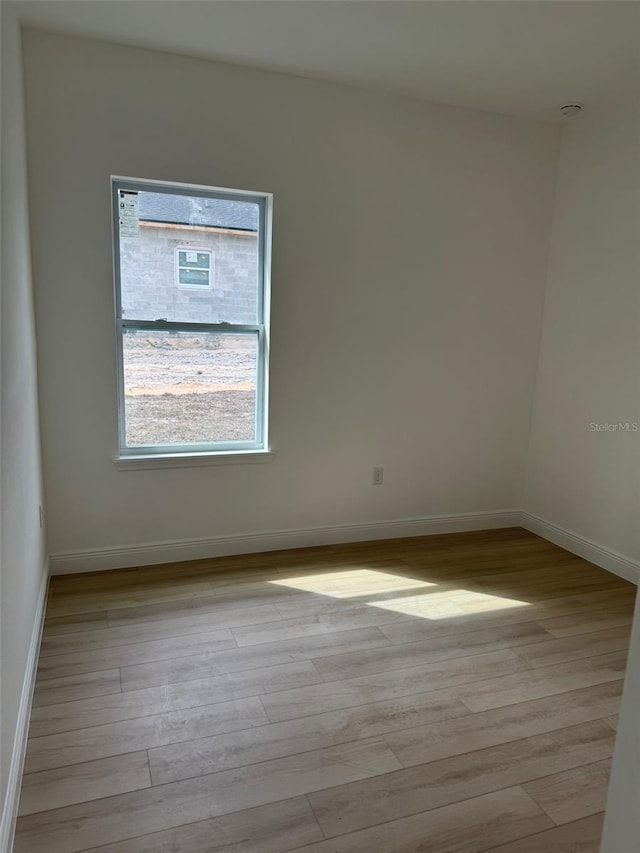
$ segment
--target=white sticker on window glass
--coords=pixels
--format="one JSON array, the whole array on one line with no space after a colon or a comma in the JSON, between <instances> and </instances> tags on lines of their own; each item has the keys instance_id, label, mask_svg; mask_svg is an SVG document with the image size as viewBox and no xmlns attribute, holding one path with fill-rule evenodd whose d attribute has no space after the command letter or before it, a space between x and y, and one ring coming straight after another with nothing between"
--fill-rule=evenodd
<instances>
[{"instance_id":1,"label":"white sticker on window glass","mask_svg":"<svg viewBox=\"0 0 640 853\"><path fill-rule=\"evenodd\" d=\"M138 238L139 232L138 193L130 191L119 191L119 214L120 236Z\"/></svg>"}]
</instances>

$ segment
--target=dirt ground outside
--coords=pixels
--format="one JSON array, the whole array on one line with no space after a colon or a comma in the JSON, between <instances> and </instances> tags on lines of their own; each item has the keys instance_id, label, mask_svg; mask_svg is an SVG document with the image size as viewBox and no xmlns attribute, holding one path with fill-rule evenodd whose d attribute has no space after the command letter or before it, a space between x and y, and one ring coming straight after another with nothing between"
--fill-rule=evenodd
<instances>
[{"instance_id":1,"label":"dirt ground outside","mask_svg":"<svg viewBox=\"0 0 640 853\"><path fill-rule=\"evenodd\" d=\"M255 406L257 351L255 337L244 335L217 335L177 332L128 330L123 337L125 388L126 436L128 446L200 442L251 440L255 439Z\"/></svg>"}]
</instances>

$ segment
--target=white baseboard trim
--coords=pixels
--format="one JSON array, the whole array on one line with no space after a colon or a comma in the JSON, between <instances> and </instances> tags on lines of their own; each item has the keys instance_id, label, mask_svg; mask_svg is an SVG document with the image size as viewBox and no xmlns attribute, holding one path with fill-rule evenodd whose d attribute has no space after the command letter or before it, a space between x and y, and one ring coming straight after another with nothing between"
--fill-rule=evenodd
<instances>
[{"instance_id":1,"label":"white baseboard trim","mask_svg":"<svg viewBox=\"0 0 640 853\"><path fill-rule=\"evenodd\" d=\"M522 511L521 516L521 526L549 541L637 585L640 581L640 563L613 550L598 544L593 541L529 513Z\"/></svg>"},{"instance_id":2,"label":"white baseboard trim","mask_svg":"<svg viewBox=\"0 0 640 853\"><path fill-rule=\"evenodd\" d=\"M45 566L37 603L22 689L14 739L5 800L0 821L0 853L12 853L24 762L35 680L43 626L49 579L49 567Z\"/></svg>"},{"instance_id":3,"label":"white baseboard trim","mask_svg":"<svg viewBox=\"0 0 640 853\"><path fill-rule=\"evenodd\" d=\"M240 534L188 540L178 540L49 555L50 575L79 573L218 557L266 551L395 538L400 538L520 526L613 573L636 584L640 581L640 563L615 551L527 512L516 510L505 510L490 512L479 512L289 530Z\"/></svg>"},{"instance_id":4,"label":"white baseboard trim","mask_svg":"<svg viewBox=\"0 0 640 853\"><path fill-rule=\"evenodd\" d=\"M209 558L267 551L393 538L399 538L520 526L520 513L516 509L490 512L480 512L311 528L214 537L194 540L169 541L118 548L54 554L50 556L51 575L67 574Z\"/></svg>"}]
</instances>

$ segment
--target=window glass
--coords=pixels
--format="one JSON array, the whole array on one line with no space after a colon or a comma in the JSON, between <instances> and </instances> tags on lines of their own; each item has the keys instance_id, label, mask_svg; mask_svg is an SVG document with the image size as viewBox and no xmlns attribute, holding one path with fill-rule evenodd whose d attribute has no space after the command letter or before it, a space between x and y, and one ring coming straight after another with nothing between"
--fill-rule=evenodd
<instances>
[{"instance_id":1,"label":"window glass","mask_svg":"<svg viewBox=\"0 0 640 853\"><path fill-rule=\"evenodd\" d=\"M167 193L120 190L120 204L129 204L129 219L124 228L120 225L120 273L121 309L123 318L146 320L160 319L190 322L253 324L258 323L259 263L259 205L253 202L197 197Z\"/></svg>"},{"instance_id":2,"label":"window glass","mask_svg":"<svg viewBox=\"0 0 640 853\"><path fill-rule=\"evenodd\" d=\"M257 335L221 335L213 333L170 332L128 329L123 337L126 437L128 446L174 445L183 443L254 441L256 436L255 421L257 365Z\"/></svg>"},{"instance_id":3,"label":"window glass","mask_svg":"<svg viewBox=\"0 0 640 853\"><path fill-rule=\"evenodd\" d=\"M265 284L268 280L266 244L267 212L271 196L197 187L183 189L178 185L113 178L117 342L118 346L119 442L120 455L266 449L266 391L268 336Z\"/></svg>"}]
</instances>

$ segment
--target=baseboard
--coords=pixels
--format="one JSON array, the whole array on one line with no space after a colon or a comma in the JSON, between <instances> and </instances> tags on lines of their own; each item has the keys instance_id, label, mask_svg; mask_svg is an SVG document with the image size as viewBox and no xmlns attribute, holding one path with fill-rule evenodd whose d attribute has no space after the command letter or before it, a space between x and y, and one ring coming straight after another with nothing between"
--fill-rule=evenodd
<instances>
[{"instance_id":1,"label":"baseboard","mask_svg":"<svg viewBox=\"0 0 640 853\"><path fill-rule=\"evenodd\" d=\"M0 853L11 853L13 845L26 747L33 695L47 596L49 577L49 569L46 565L39 592L34 622L28 654L13 745L6 795L0 823Z\"/></svg>"},{"instance_id":2,"label":"baseboard","mask_svg":"<svg viewBox=\"0 0 640 853\"><path fill-rule=\"evenodd\" d=\"M393 538L399 538L520 526L637 585L640 579L640 563L615 551L527 512L515 510L466 513L364 523L221 536L189 540L178 540L49 555L51 575L88 572L180 561L211 558L248 553Z\"/></svg>"},{"instance_id":3,"label":"baseboard","mask_svg":"<svg viewBox=\"0 0 640 853\"><path fill-rule=\"evenodd\" d=\"M640 562L634 560L611 549L607 548L573 532L526 512L522 512L520 523L522 527L579 556L637 585L640 580Z\"/></svg>"},{"instance_id":4,"label":"baseboard","mask_svg":"<svg viewBox=\"0 0 640 853\"><path fill-rule=\"evenodd\" d=\"M266 551L392 538L398 538L519 526L520 514L517 510L491 511L342 525L214 537L204 539L161 542L120 548L112 548L50 555L51 575L87 572L179 561L183 561Z\"/></svg>"}]
</instances>

